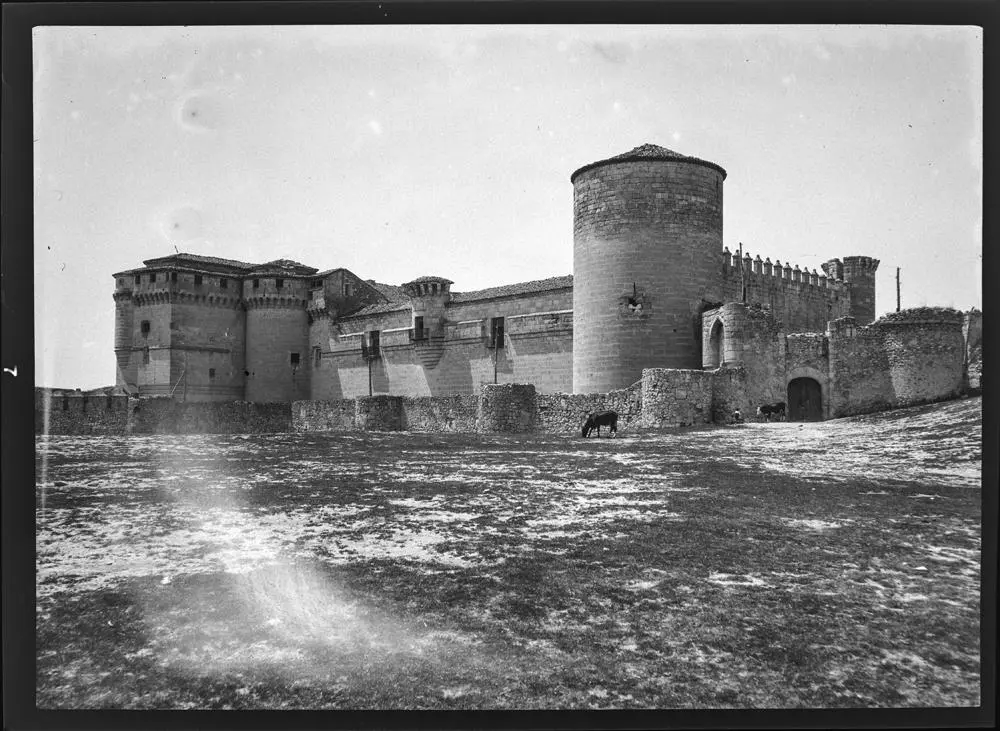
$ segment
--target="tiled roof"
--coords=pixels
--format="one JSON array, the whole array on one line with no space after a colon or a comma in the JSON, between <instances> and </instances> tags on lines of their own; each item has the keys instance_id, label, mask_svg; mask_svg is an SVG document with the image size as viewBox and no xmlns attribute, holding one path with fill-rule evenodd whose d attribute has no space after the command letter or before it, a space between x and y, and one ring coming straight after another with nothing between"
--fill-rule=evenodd
<instances>
[{"instance_id":1,"label":"tiled roof","mask_svg":"<svg viewBox=\"0 0 1000 731\"><path fill-rule=\"evenodd\" d=\"M258 265L237 260L186 253L180 253L146 260L142 263L148 266L160 265L172 261L189 261L197 263L213 264L242 269L251 269Z\"/></svg>"},{"instance_id":2,"label":"tiled roof","mask_svg":"<svg viewBox=\"0 0 1000 731\"><path fill-rule=\"evenodd\" d=\"M390 303L402 303L409 304L410 298L405 292L401 286L380 283L373 280L366 280L367 284L373 287L386 297Z\"/></svg>"},{"instance_id":3,"label":"tiled roof","mask_svg":"<svg viewBox=\"0 0 1000 731\"><path fill-rule=\"evenodd\" d=\"M356 311L338 318L339 319L347 319L372 315L383 314L409 309L410 305L408 303L396 302L368 305L365 306Z\"/></svg>"},{"instance_id":4,"label":"tiled roof","mask_svg":"<svg viewBox=\"0 0 1000 731\"><path fill-rule=\"evenodd\" d=\"M314 267L310 267L289 259L280 259L253 266L252 273L276 272L304 275L314 275L318 270Z\"/></svg>"},{"instance_id":5,"label":"tiled roof","mask_svg":"<svg viewBox=\"0 0 1000 731\"><path fill-rule=\"evenodd\" d=\"M593 162L578 169L570 176L573 183L579 174L590 169L608 164L631 161L656 160L680 161L707 166L720 171L724 180L727 174L725 170L715 163L690 156L685 155L661 146L647 143L639 146L627 152L605 159Z\"/></svg>"},{"instance_id":6,"label":"tiled roof","mask_svg":"<svg viewBox=\"0 0 1000 731\"><path fill-rule=\"evenodd\" d=\"M562 276L507 285L469 292L452 292L451 304L534 293L565 288L573 286L573 275Z\"/></svg>"}]
</instances>

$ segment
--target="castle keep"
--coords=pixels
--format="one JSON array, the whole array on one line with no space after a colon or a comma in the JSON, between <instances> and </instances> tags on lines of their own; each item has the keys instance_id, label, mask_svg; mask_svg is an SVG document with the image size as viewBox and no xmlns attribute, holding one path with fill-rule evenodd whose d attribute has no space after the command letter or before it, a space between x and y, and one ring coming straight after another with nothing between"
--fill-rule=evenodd
<instances>
[{"instance_id":1,"label":"castle keep","mask_svg":"<svg viewBox=\"0 0 1000 731\"><path fill-rule=\"evenodd\" d=\"M878 352L884 373L868 399L877 402L880 388L894 388L892 371L927 361L956 347L960 363L942 365L962 382L964 362L963 318L930 316L892 323L875 320L875 259L854 255L825 262L822 273L723 248L723 186L727 172L719 165L653 145L642 145L627 153L583 166L571 175L574 193L574 275L461 292L444 276L423 276L398 286L363 278L343 268L324 270L285 259L259 264L184 253L146 260L143 267L115 273L117 384L134 395L171 397L180 401L246 401L262 403L341 400L381 393L396 396L444 396L479 393L484 384L533 384L538 393L605 393L635 385L649 368L713 373L738 367L747 383L735 391L715 382L707 388L715 410L785 399L803 405L802 419L835 416L851 376L851 357L870 363Z\"/></svg>"}]
</instances>

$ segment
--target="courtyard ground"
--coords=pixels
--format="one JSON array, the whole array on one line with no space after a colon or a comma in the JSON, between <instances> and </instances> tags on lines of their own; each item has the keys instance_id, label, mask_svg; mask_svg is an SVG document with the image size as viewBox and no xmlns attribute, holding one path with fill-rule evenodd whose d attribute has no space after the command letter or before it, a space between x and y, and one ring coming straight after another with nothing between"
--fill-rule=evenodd
<instances>
[{"instance_id":1,"label":"courtyard ground","mask_svg":"<svg viewBox=\"0 0 1000 731\"><path fill-rule=\"evenodd\" d=\"M389 433L85 437L40 437L36 454L37 640L37 705L44 708L450 709L455 708L742 708L969 706L979 705L981 399L977 398L825 423L749 424L603 439L545 435L491 436Z\"/></svg>"}]
</instances>

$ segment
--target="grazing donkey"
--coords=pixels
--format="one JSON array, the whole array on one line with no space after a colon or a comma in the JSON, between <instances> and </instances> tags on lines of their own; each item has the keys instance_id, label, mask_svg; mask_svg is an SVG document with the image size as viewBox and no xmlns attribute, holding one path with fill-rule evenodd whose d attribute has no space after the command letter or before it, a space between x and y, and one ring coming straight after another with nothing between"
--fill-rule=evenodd
<instances>
[{"instance_id":1,"label":"grazing donkey","mask_svg":"<svg viewBox=\"0 0 1000 731\"><path fill-rule=\"evenodd\" d=\"M598 435L600 439L600 430L601 426L608 426L610 434L613 437L617 434L617 428L618 414L614 411L604 411L589 415L582 428L582 437L587 438L596 427Z\"/></svg>"}]
</instances>

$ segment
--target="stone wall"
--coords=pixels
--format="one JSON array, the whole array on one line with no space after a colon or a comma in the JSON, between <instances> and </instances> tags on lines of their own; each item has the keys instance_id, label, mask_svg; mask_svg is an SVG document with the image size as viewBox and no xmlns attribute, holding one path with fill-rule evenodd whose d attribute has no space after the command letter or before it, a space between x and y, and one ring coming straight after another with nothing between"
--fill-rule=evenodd
<instances>
[{"instance_id":1,"label":"stone wall","mask_svg":"<svg viewBox=\"0 0 1000 731\"><path fill-rule=\"evenodd\" d=\"M537 394L536 401L538 409L537 422L538 430L546 433L565 434L580 434L584 422L590 414L611 409L620 415L617 427L619 432L634 431L639 428L642 414L642 392L641 381L627 388L613 391L606 394Z\"/></svg>"},{"instance_id":2,"label":"stone wall","mask_svg":"<svg viewBox=\"0 0 1000 731\"><path fill-rule=\"evenodd\" d=\"M641 425L645 428L660 428L712 423L713 389L714 375L712 371L671 369L645 369L642 375L642 414Z\"/></svg>"},{"instance_id":3,"label":"stone wall","mask_svg":"<svg viewBox=\"0 0 1000 731\"><path fill-rule=\"evenodd\" d=\"M219 434L274 433L291 431L291 412L287 403L214 402L178 402L168 398L131 400L130 429L125 433L142 434Z\"/></svg>"},{"instance_id":4,"label":"stone wall","mask_svg":"<svg viewBox=\"0 0 1000 731\"><path fill-rule=\"evenodd\" d=\"M124 395L88 395L77 392L65 392L54 389L36 388L34 395L34 411L35 433L42 433L72 435L79 434L126 434L129 426L129 398Z\"/></svg>"},{"instance_id":5,"label":"stone wall","mask_svg":"<svg viewBox=\"0 0 1000 731\"><path fill-rule=\"evenodd\" d=\"M963 334L966 342L967 382L966 386L969 392L976 394L981 392L983 335L982 320L982 311L972 310L964 314L963 321Z\"/></svg>"},{"instance_id":6,"label":"stone wall","mask_svg":"<svg viewBox=\"0 0 1000 731\"><path fill-rule=\"evenodd\" d=\"M745 420L752 418L759 403L755 403L749 395L748 390L749 379L747 369L742 366L727 366L711 371L712 377L712 389L711 412L712 421L717 424L730 423L734 411L739 410Z\"/></svg>"},{"instance_id":7,"label":"stone wall","mask_svg":"<svg viewBox=\"0 0 1000 731\"><path fill-rule=\"evenodd\" d=\"M342 399L333 401L313 400L295 401L291 405L292 428L296 431L351 431L355 429L356 417L356 407L354 399Z\"/></svg>"},{"instance_id":8,"label":"stone wall","mask_svg":"<svg viewBox=\"0 0 1000 731\"><path fill-rule=\"evenodd\" d=\"M355 428L364 431L397 431L402 429L402 396L378 395L369 397L361 397L355 400Z\"/></svg>"},{"instance_id":9,"label":"stone wall","mask_svg":"<svg viewBox=\"0 0 1000 731\"><path fill-rule=\"evenodd\" d=\"M512 384L488 384L483 386L478 406L476 431L486 433L508 432L518 433L535 431L537 410L536 393L534 385Z\"/></svg>"},{"instance_id":10,"label":"stone wall","mask_svg":"<svg viewBox=\"0 0 1000 731\"><path fill-rule=\"evenodd\" d=\"M455 395L439 397L404 397L402 401L403 415L403 428L409 431L424 432L475 432L479 399L476 395Z\"/></svg>"}]
</instances>

